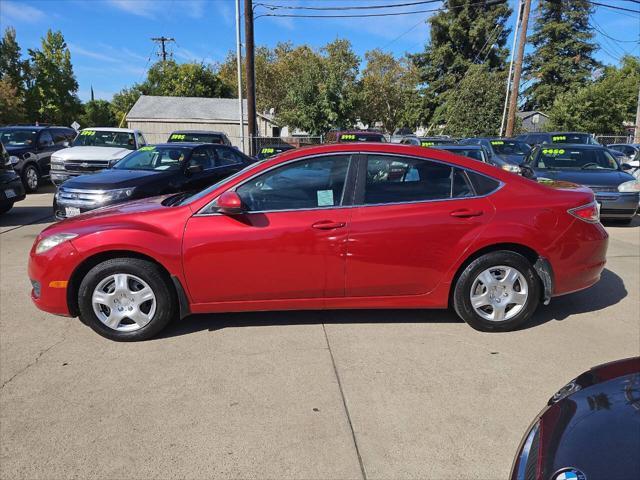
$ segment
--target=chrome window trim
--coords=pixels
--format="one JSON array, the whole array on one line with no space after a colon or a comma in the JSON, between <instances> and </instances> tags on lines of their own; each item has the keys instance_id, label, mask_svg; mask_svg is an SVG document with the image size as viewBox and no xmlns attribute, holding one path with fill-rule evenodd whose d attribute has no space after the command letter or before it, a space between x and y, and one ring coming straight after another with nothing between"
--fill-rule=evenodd
<instances>
[{"instance_id":1,"label":"chrome window trim","mask_svg":"<svg viewBox=\"0 0 640 480\"><path fill-rule=\"evenodd\" d=\"M394 202L373 204L358 204L342 206L322 207L297 209L277 210L267 210L246 212L246 214L261 214L272 213L337 209L352 208L375 207L390 205L403 205L414 204L419 205L427 203L481 198L485 198L496 193L504 187L505 183L503 181L472 169L448 163L449 162L419 156L381 152L380 155L389 156L395 156L420 160L427 160L446 165L453 168L457 168L465 172L471 172L475 174L483 176L494 181L498 182L498 186L490 192L480 195L476 194L472 196L440 199L413 201ZM262 174L270 171L281 166L300 161L318 157L341 155L360 155L367 156L370 154L378 154L378 152L332 152L328 154L318 154L306 157L299 158L275 165L252 176L243 181L231 189L225 191L233 191L245 183ZM204 213L204 211L214 204L219 195L193 215L200 217L226 215L218 212ZM469 179L474 190L473 182Z\"/></svg>"}]
</instances>

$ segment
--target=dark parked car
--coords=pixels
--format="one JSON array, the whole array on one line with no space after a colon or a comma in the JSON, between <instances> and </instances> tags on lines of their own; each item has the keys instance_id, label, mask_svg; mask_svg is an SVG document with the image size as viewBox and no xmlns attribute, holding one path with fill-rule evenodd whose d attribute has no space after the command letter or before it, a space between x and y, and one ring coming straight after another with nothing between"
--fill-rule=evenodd
<instances>
[{"instance_id":1,"label":"dark parked car","mask_svg":"<svg viewBox=\"0 0 640 480\"><path fill-rule=\"evenodd\" d=\"M13 207L14 203L24 199L25 197L25 192L20 178L16 173L9 159L9 155L4 147L0 142L0 214L6 213Z\"/></svg>"},{"instance_id":2,"label":"dark parked car","mask_svg":"<svg viewBox=\"0 0 640 480\"><path fill-rule=\"evenodd\" d=\"M145 146L123 158L110 169L91 175L80 176L69 180L60 186L55 196L53 208L56 219L68 218L93 209L130 200L183 191L198 191L248 166L253 160L231 147L221 145L186 143L170 143L153 146Z\"/></svg>"},{"instance_id":3,"label":"dark parked car","mask_svg":"<svg viewBox=\"0 0 640 480\"><path fill-rule=\"evenodd\" d=\"M400 141L401 144L405 144L426 147L430 147L438 145L445 145L456 144L457 141L449 137L427 137L407 136Z\"/></svg>"},{"instance_id":4,"label":"dark parked car","mask_svg":"<svg viewBox=\"0 0 640 480\"><path fill-rule=\"evenodd\" d=\"M598 143L591 134L580 132L531 132L518 135L515 139L522 141L532 146L543 144L561 143L562 144L577 144L598 145Z\"/></svg>"},{"instance_id":5,"label":"dark parked car","mask_svg":"<svg viewBox=\"0 0 640 480\"><path fill-rule=\"evenodd\" d=\"M510 480L627 480L640 479L640 356L597 366L575 378L556 393L528 429L521 443L512 467Z\"/></svg>"},{"instance_id":6,"label":"dark parked car","mask_svg":"<svg viewBox=\"0 0 640 480\"><path fill-rule=\"evenodd\" d=\"M637 211L640 197L640 182L624 170L631 169L627 164L620 165L606 147L598 145L542 145L534 148L523 167L523 175L543 181L566 181L584 185L594 190L596 200L601 206L600 216L605 219L616 219L630 223Z\"/></svg>"},{"instance_id":7,"label":"dark parked car","mask_svg":"<svg viewBox=\"0 0 640 480\"><path fill-rule=\"evenodd\" d=\"M256 160L264 160L271 157L286 151L296 148L291 145L287 144L278 144L276 145L268 145L261 147L259 152L256 156Z\"/></svg>"},{"instance_id":8,"label":"dark parked car","mask_svg":"<svg viewBox=\"0 0 640 480\"><path fill-rule=\"evenodd\" d=\"M77 133L73 128L54 126L10 126L0 129L0 142L4 144L10 156L11 162L15 170L21 178L26 191L31 192L37 191L43 177L48 177L50 173L50 167L51 157L53 153L70 145Z\"/></svg>"},{"instance_id":9,"label":"dark parked car","mask_svg":"<svg viewBox=\"0 0 640 480\"><path fill-rule=\"evenodd\" d=\"M490 163L488 154L484 147L480 145L437 145L432 148L448 151L452 153L470 158L486 163Z\"/></svg>"},{"instance_id":10,"label":"dark parked car","mask_svg":"<svg viewBox=\"0 0 640 480\"><path fill-rule=\"evenodd\" d=\"M632 173L636 178L640 178L640 144L612 144L607 147L611 150L620 152L624 157L623 162L628 164L633 167Z\"/></svg>"},{"instance_id":11,"label":"dark parked car","mask_svg":"<svg viewBox=\"0 0 640 480\"><path fill-rule=\"evenodd\" d=\"M469 138L459 141L464 145L482 145L487 151L489 155L489 163L490 163L511 172L516 173L520 172L519 166L524 160L531 150L529 145L521 141L508 138L484 138Z\"/></svg>"},{"instance_id":12,"label":"dark parked car","mask_svg":"<svg viewBox=\"0 0 640 480\"><path fill-rule=\"evenodd\" d=\"M361 142L386 142L386 138L382 133L371 131L366 131L353 130L349 131L339 131L337 132L333 131L328 133L325 138L326 143L332 143L336 142L340 143Z\"/></svg>"},{"instance_id":13,"label":"dark parked car","mask_svg":"<svg viewBox=\"0 0 640 480\"><path fill-rule=\"evenodd\" d=\"M177 142L200 143L218 144L231 146L231 142L225 133L217 131L193 130L180 130L178 131L174 131L169 137L167 141L169 143Z\"/></svg>"}]
</instances>

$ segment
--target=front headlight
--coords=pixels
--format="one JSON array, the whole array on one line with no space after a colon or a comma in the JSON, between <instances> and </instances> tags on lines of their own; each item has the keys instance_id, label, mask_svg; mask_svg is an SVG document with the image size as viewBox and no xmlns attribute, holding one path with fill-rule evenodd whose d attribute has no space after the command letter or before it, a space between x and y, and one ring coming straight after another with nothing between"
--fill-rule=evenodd
<instances>
[{"instance_id":1,"label":"front headlight","mask_svg":"<svg viewBox=\"0 0 640 480\"><path fill-rule=\"evenodd\" d=\"M18 163L20 160L17 156L13 156L13 155L9 157L9 159L10 163L14 165Z\"/></svg>"},{"instance_id":2,"label":"front headlight","mask_svg":"<svg viewBox=\"0 0 640 480\"><path fill-rule=\"evenodd\" d=\"M633 193L640 192L640 181L638 180L633 180L622 183L618 187L618 191L622 193Z\"/></svg>"},{"instance_id":3,"label":"front headlight","mask_svg":"<svg viewBox=\"0 0 640 480\"><path fill-rule=\"evenodd\" d=\"M64 160L62 158L54 156L52 156L51 159L51 164L54 165L62 165L64 164Z\"/></svg>"},{"instance_id":4,"label":"front headlight","mask_svg":"<svg viewBox=\"0 0 640 480\"><path fill-rule=\"evenodd\" d=\"M100 196L99 203L106 203L111 202L128 199L133 195L134 189L129 187L128 189L124 189L108 190L101 193Z\"/></svg>"},{"instance_id":5,"label":"front headlight","mask_svg":"<svg viewBox=\"0 0 640 480\"><path fill-rule=\"evenodd\" d=\"M519 174L521 173L521 170L519 166L511 164L505 164L500 167L504 170L514 173Z\"/></svg>"},{"instance_id":6,"label":"front headlight","mask_svg":"<svg viewBox=\"0 0 640 480\"><path fill-rule=\"evenodd\" d=\"M49 237L45 238L38 243L35 250L36 254L40 254L45 252L58 245L64 242L72 239L78 236L78 234L72 233L58 233L60 234L55 234Z\"/></svg>"}]
</instances>

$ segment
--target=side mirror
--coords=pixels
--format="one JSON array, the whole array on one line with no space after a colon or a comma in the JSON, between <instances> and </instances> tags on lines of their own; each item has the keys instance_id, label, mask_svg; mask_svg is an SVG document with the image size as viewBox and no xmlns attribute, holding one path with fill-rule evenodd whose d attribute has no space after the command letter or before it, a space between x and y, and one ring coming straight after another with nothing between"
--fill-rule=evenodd
<instances>
[{"instance_id":1,"label":"side mirror","mask_svg":"<svg viewBox=\"0 0 640 480\"><path fill-rule=\"evenodd\" d=\"M537 177L534 170L529 166L521 163L520 168L520 172L523 177L530 179L535 180Z\"/></svg>"},{"instance_id":2,"label":"side mirror","mask_svg":"<svg viewBox=\"0 0 640 480\"><path fill-rule=\"evenodd\" d=\"M65 148L70 146L70 145L69 141L64 141L63 143L63 147L65 147Z\"/></svg>"},{"instance_id":3,"label":"side mirror","mask_svg":"<svg viewBox=\"0 0 640 480\"><path fill-rule=\"evenodd\" d=\"M238 215L244 213L244 209L242 205L242 201L238 194L234 191L227 191L222 194L217 200L217 207L219 212L228 215Z\"/></svg>"},{"instance_id":4,"label":"side mirror","mask_svg":"<svg viewBox=\"0 0 640 480\"><path fill-rule=\"evenodd\" d=\"M201 165L192 164L187 166L187 173L190 174L199 173L203 171L203 166Z\"/></svg>"},{"instance_id":5,"label":"side mirror","mask_svg":"<svg viewBox=\"0 0 640 480\"><path fill-rule=\"evenodd\" d=\"M634 167L628 163L622 163L621 165L621 169L625 171L632 170Z\"/></svg>"}]
</instances>

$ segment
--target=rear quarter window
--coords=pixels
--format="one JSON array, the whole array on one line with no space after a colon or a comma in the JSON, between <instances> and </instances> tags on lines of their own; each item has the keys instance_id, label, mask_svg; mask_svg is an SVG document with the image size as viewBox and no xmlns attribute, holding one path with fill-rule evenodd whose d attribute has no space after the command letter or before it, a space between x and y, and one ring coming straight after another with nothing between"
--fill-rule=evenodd
<instances>
[{"instance_id":1,"label":"rear quarter window","mask_svg":"<svg viewBox=\"0 0 640 480\"><path fill-rule=\"evenodd\" d=\"M486 195L496 190L499 186L500 182L494 179L471 171L467 171L467 175L473 186L478 196L479 195Z\"/></svg>"}]
</instances>

